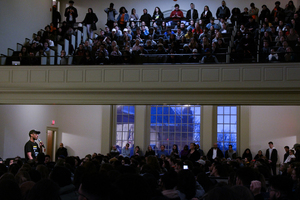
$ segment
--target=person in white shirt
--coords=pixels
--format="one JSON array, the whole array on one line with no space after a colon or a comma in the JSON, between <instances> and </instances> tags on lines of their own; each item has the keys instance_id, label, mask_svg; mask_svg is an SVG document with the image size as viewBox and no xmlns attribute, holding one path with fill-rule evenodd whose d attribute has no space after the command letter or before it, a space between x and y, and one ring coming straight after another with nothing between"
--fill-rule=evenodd
<instances>
[{"instance_id":1,"label":"person in white shirt","mask_svg":"<svg viewBox=\"0 0 300 200\"><path fill-rule=\"evenodd\" d=\"M289 150L289 156L287 158L284 162L285 163L289 163L294 159L296 158L294 154L294 150Z\"/></svg>"}]
</instances>

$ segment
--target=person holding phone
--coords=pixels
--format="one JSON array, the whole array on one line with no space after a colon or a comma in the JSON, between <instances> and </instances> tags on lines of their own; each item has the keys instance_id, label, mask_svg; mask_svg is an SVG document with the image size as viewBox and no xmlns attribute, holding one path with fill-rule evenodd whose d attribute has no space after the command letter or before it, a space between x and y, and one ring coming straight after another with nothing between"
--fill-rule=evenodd
<instances>
[{"instance_id":1,"label":"person holding phone","mask_svg":"<svg viewBox=\"0 0 300 200\"><path fill-rule=\"evenodd\" d=\"M74 28L74 24L76 23L76 18L78 17L78 13L76 8L72 5L74 5L74 1L69 1L69 8L68 6L65 10L65 14L64 15L66 18L67 23L70 27Z\"/></svg>"}]
</instances>

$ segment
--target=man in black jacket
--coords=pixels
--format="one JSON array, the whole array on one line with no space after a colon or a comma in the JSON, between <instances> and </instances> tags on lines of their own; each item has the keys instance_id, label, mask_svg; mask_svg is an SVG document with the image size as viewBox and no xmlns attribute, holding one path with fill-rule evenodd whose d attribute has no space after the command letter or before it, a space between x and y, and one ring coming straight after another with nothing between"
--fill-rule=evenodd
<instances>
[{"instance_id":1,"label":"man in black jacket","mask_svg":"<svg viewBox=\"0 0 300 200\"><path fill-rule=\"evenodd\" d=\"M192 2L190 5L191 9L187 11L186 19L187 18L189 20L193 20L195 22L198 18L198 12L195 8L195 6Z\"/></svg>"},{"instance_id":2,"label":"man in black jacket","mask_svg":"<svg viewBox=\"0 0 300 200\"><path fill-rule=\"evenodd\" d=\"M68 155L67 149L64 147L63 143L60 143L60 146L56 153L56 159L57 161L58 157L62 155L66 158Z\"/></svg>"},{"instance_id":3,"label":"man in black jacket","mask_svg":"<svg viewBox=\"0 0 300 200\"><path fill-rule=\"evenodd\" d=\"M211 161L218 157L218 158L222 159L224 156L222 151L218 148L218 144L216 143L214 143L213 147L209 150L207 154L207 158Z\"/></svg>"},{"instance_id":4,"label":"man in black jacket","mask_svg":"<svg viewBox=\"0 0 300 200\"><path fill-rule=\"evenodd\" d=\"M150 14L147 13L147 9L145 8L144 7L143 13L145 13L141 16L140 20L145 22L146 26L150 27L150 22L152 18Z\"/></svg>"},{"instance_id":5,"label":"man in black jacket","mask_svg":"<svg viewBox=\"0 0 300 200\"><path fill-rule=\"evenodd\" d=\"M273 173L273 175L276 175L276 165L278 157L278 153L274 146L273 147L273 142L271 141L267 144L269 144L269 148L266 151L266 157L269 161L269 164L271 168L271 170Z\"/></svg>"},{"instance_id":6,"label":"man in black jacket","mask_svg":"<svg viewBox=\"0 0 300 200\"><path fill-rule=\"evenodd\" d=\"M216 15L219 20L222 18L224 18L227 22L227 20L230 16L230 11L228 7L226 6L226 2L224 1L222 1L222 5L217 9Z\"/></svg>"},{"instance_id":7,"label":"man in black jacket","mask_svg":"<svg viewBox=\"0 0 300 200\"><path fill-rule=\"evenodd\" d=\"M74 28L74 23L76 23L76 19L78 16L77 10L74 6L73 8L74 1L69 1L69 8L68 6L65 10L65 14L64 15L66 18L66 20L69 26L73 28Z\"/></svg>"}]
</instances>

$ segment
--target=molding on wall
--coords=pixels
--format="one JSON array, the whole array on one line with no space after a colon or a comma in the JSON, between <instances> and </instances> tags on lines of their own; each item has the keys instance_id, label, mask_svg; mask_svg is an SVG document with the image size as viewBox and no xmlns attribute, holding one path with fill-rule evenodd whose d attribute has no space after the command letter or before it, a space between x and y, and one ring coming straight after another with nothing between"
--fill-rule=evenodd
<instances>
[{"instance_id":1,"label":"molding on wall","mask_svg":"<svg viewBox=\"0 0 300 200\"><path fill-rule=\"evenodd\" d=\"M213 65L134 65L110 66L0 66L0 104L150 104L154 103L191 104L205 104L209 105L216 104L263 105L300 105L300 67L298 63L286 64L288 63L271 63L273 64Z\"/></svg>"}]
</instances>

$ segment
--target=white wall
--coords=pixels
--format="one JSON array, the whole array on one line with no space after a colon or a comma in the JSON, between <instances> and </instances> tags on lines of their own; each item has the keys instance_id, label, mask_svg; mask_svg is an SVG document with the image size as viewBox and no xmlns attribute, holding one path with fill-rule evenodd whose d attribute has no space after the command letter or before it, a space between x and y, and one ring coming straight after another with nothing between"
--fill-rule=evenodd
<instances>
[{"instance_id":1,"label":"white wall","mask_svg":"<svg viewBox=\"0 0 300 200\"><path fill-rule=\"evenodd\" d=\"M102 106L92 105L69 105L65 106L58 106L57 117L57 122L56 126L59 127L59 132L60 136L57 143L63 142L67 149L70 155L77 155L81 157L85 156L87 154L97 152L101 152L101 138L102 116Z\"/></svg>"},{"instance_id":2,"label":"white wall","mask_svg":"<svg viewBox=\"0 0 300 200\"><path fill-rule=\"evenodd\" d=\"M268 146L268 141L273 141L274 147L278 150L279 158L279 162L283 163L284 148L287 144L291 149L295 143L300 141L300 106L250 106L249 131L250 129L249 141L250 145L249 146L255 156L258 150L262 150L264 155Z\"/></svg>"},{"instance_id":3,"label":"white wall","mask_svg":"<svg viewBox=\"0 0 300 200\"><path fill-rule=\"evenodd\" d=\"M37 31L44 28L48 24L50 24L51 18L51 14L50 10L51 6L51 0L15 0L0 0L0 11L1 15L0 20L0 36L1 40L0 51L1 54L7 54L7 48L11 48L16 50L16 44L19 43L23 44L26 37L30 39L32 38L32 34Z\"/></svg>"},{"instance_id":4,"label":"white wall","mask_svg":"<svg viewBox=\"0 0 300 200\"><path fill-rule=\"evenodd\" d=\"M0 157L7 158L18 156L24 157L24 147L25 143L30 139L28 134L30 130L35 129L41 131L39 138L45 142L46 138L46 126L51 125L51 120L54 119L56 114L55 107L51 106L31 105L24 106L22 105L1 105L0 108Z\"/></svg>"},{"instance_id":5,"label":"white wall","mask_svg":"<svg viewBox=\"0 0 300 200\"><path fill-rule=\"evenodd\" d=\"M56 121L55 127L58 127L57 148L62 141L69 151L69 155L77 155L82 157L89 153L97 152L101 152L101 151L102 111L103 106L98 106L82 105L78 106L70 105L65 106L45 105L0 105L0 157L7 158L18 156L24 157L24 146L29 138L28 134L31 129L35 129L41 131L39 138L46 143L46 127L51 125L52 120Z\"/></svg>"},{"instance_id":6,"label":"white wall","mask_svg":"<svg viewBox=\"0 0 300 200\"><path fill-rule=\"evenodd\" d=\"M115 5L115 10L116 8L118 12L121 6L125 6L129 13L131 13L131 9L134 8L137 10L137 15L141 16L144 8L147 8L148 12L152 15L155 7L157 6L161 8L162 11L173 9L176 3L180 5L180 9L187 10L190 8L190 3L194 3L198 11L201 14L205 5L208 5L214 17L218 7L221 5L221 0L212 0L207 2L205 1L202 2L190 0L192 1L180 0L175 1L167 0L116 0L104 2L103 1L87 0L75 0L74 8L75 6L78 11L79 16L77 21L83 21L88 8L91 7L99 18L99 22L97 24L97 28L104 28L107 19L107 15L104 11L105 8L109 7L109 5L112 1ZM227 5L231 10L235 7L240 8L242 12L245 7L250 7L251 2L255 3L256 7L261 11L261 7L264 3L271 11L274 6L275 0L267 0L262 2L258 0L248 1L241 1L235 0L233 1L227 1ZM63 15L64 10L68 4L68 0L61 0L61 14ZM289 2L285 0L281 2L282 7ZM298 2L294 1L294 5L298 5ZM168 15L164 17L169 17Z\"/></svg>"}]
</instances>

